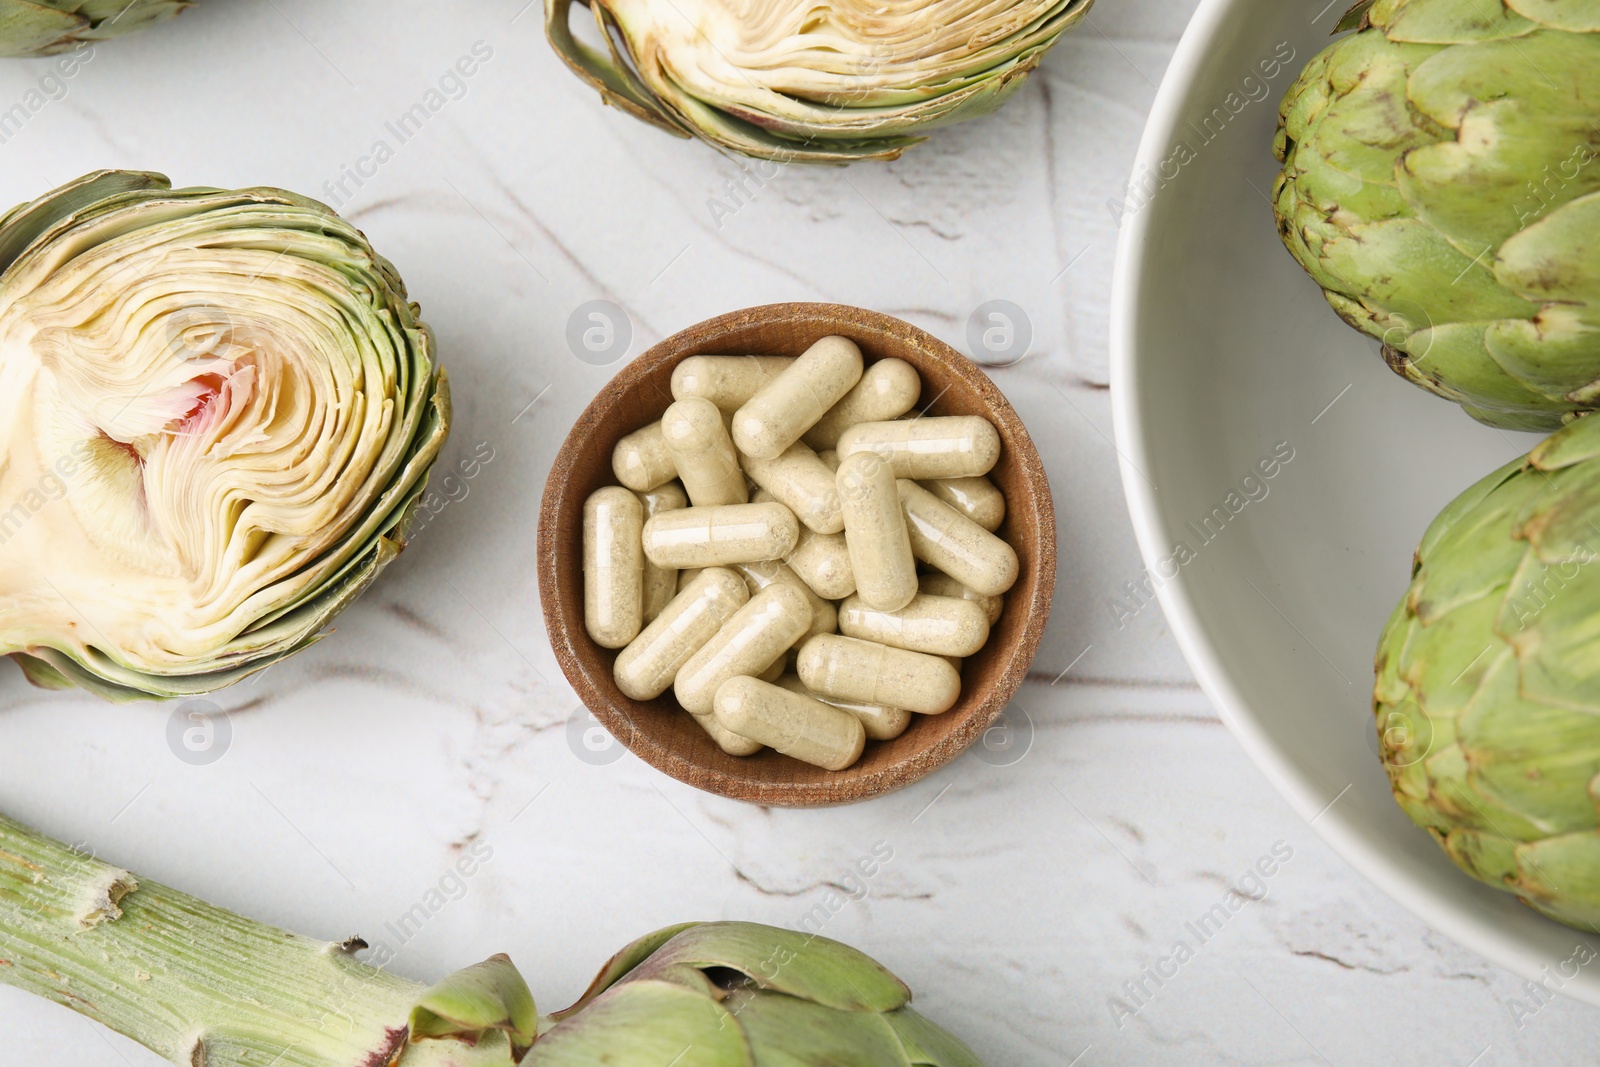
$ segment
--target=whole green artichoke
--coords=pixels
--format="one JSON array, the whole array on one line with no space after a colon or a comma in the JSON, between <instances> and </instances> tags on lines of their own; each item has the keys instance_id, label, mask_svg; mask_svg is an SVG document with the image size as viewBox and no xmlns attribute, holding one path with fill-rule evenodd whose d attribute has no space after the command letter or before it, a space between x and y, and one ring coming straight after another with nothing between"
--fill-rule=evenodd
<instances>
[{"instance_id":1,"label":"whole green artichoke","mask_svg":"<svg viewBox=\"0 0 1600 1067\"><path fill-rule=\"evenodd\" d=\"M749 923L721 922L676 925L641 938L614 956L578 1003L553 1017L558 1024L539 1038L525 1064L535 1067L587 1067L594 1064L674 1064L681 1067L981 1067L981 1062L963 1043L907 1007L912 995L902 982L868 956L827 938Z\"/></svg>"},{"instance_id":2,"label":"whole green artichoke","mask_svg":"<svg viewBox=\"0 0 1600 1067\"><path fill-rule=\"evenodd\" d=\"M1582 418L1468 489L1435 519L1417 549L1413 581L1384 630L1378 649L1375 704L1381 752L1397 802L1464 870L1493 887L1511 892L1547 916L1581 929L1600 931L1600 565L1600 415Z\"/></svg>"},{"instance_id":3,"label":"whole green artichoke","mask_svg":"<svg viewBox=\"0 0 1600 1067\"><path fill-rule=\"evenodd\" d=\"M1016 90L1061 33L1087 12L1093 0L828 0L822 3L768 0L585 0L609 49L605 55L574 38L569 23L571 0L545 0L547 36L560 57L610 104L678 136L697 136L719 148L774 162L846 163L863 158L894 159L930 128L991 112Z\"/></svg>"},{"instance_id":4,"label":"whole green artichoke","mask_svg":"<svg viewBox=\"0 0 1600 1067\"><path fill-rule=\"evenodd\" d=\"M1282 239L1346 322L1383 342L1383 354L1394 371L1494 426L1533 430L1555 429L1571 413L1600 407L1600 116L1600 4L1585 0L1365 0L1340 25L1358 29L1313 58L1282 102L1275 154L1284 165L1275 185L1275 210Z\"/></svg>"},{"instance_id":5,"label":"whole green artichoke","mask_svg":"<svg viewBox=\"0 0 1600 1067\"><path fill-rule=\"evenodd\" d=\"M12 654L38 685L83 687L113 699L185 696L225 686L309 644L402 548L409 517L448 430L449 393L428 332L394 270L355 229L321 204L277 189L171 189L166 177L143 173L98 171L0 216L0 549L0 654Z\"/></svg>"},{"instance_id":6,"label":"whole green artichoke","mask_svg":"<svg viewBox=\"0 0 1600 1067\"><path fill-rule=\"evenodd\" d=\"M7 57L50 55L84 43L116 37L174 17L192 5L197 0L0 0L0 56Z\"/></svg>"},{"instance_id":7,"label":"whole green artichoke","mask_svg":"<svg viewBox=\"0 0 1600 1067\"><path fill-rule=\"evenodd\" d=\"M108 863L0 816L0 982L42 996L100 1022L177 1064L218 1067L595 1067L982 1067L966 1045L908 1008L909 990L878 963L854 949L820 936L742 922L685 923L640 938L610 959L577 1004L552 1016L539 1016L532 992L508 956L500 953L428 987L390 972L394 948L353 938L337 944L304 937L237 915ZM477 840L455 859L458 879L471 878L495 852Z\"/></svg>"}]
</instances>

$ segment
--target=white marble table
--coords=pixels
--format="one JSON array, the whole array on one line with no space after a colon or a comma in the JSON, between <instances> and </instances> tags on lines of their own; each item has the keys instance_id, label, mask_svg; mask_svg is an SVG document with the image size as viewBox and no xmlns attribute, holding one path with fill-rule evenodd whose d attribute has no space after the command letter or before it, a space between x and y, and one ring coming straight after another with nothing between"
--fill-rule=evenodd
<instances>
[{"instance_id":1,"label":"white marble table","mask_svg":"<svg viewBox=\"0 0 1600 1067\"><path fill-rule=\"evenodd\" d=\"M1433 933L1354 874L1268 788L1207 705L1153 606L1119 622L1108 602L1141 571L1117 481L1106 387L1106 307L1116 227L1111 213L1146 111L1193 0L1103 0L999 116L951 130L894 164L780 172L729 214L709 206L740 173L731 161L606 110L547 51L537 10L518 0L380 3L375 0L208 0L174 25L109 45L0 144L0 202L13 203L98 166L161 169L181 184L280 185L340 202L404 274L437 334L455 386L457 421L447 463L486 448L493 456L327 642L219 698L233 734L222 760L200 767L176 759L165 738L171 706L116 707L30 689L10 667L0 674L0 809L142 873L283 926L330 938L379 933L433 889L466 842L487 843L493 859L400 948L394 968L420 979L508 950L547 1009L568 1003L611 951L642 931L688 918L742 918L795 926L847 881L854 859L883 842L894 857L823 929L883 959L918 990L918 1007L963 1035L992 1064L1489 1064L1593 1062L1597 1015L1559 998L1530 1014L1522 982ZM1015 301L1033 322L1032 355L993 375L1031 426L1049 467L1060 517L1061 574L1052 626L1017 706L1034 731L1025 755L975 752L902 793L844 809L794 813L721 801L664 778L628 754L599 765L576 755L566 726L577 702L552 660L537 609L532 533L543 478L566 427L615 368L580 363L563 340L570 312L592 298L627 308L637 351L668 333L724 310L776 300L839 300L899 314L964 348L966 317L986 299ZM153 1065L153 1056L63 1010L0 987L0 1064ZM388 127L476 45L493 53L404 144ZM1287 857L1253 900L1199 938L1188 929L1273 849ZM40 86L46 62L0 65L0 111ZM395 152L359 184L339 178L383 139ZM1180 938L1195 951L1181 966L1160 963Z\"/></svg>"}]
</instances>

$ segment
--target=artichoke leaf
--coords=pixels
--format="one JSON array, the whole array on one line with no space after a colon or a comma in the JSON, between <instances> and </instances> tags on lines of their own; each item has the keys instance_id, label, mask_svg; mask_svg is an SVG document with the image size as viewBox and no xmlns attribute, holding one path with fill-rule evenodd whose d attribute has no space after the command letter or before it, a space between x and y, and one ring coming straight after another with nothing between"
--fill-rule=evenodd
<instances>
[{"instance_id":1,"label":"artichoke leaf","mask_svg":"<svg viewBox=\"0 0 1600 1067\"><path fill-rule=\"evenodd\" d=\"M596 1064L672 1064L676 1067L756 1067L746 1034L736 1018L716 1001L669 982L631 980L620 983L591 1002L580 1014L570 1017L538 1038L526 1063L541 1067L592 1067Z\"/></svg>"},{"instance_id":2,"label":"artichoke leaf","mask_svg":"<svg viewBox=\"0 0 1600 1067\"><path fill-rule=\"evenodd\" d=\"M1549 474L1573 467L1600 456L1600 421L1589 421L1579 419L1562 432L1551 436L1537 446L1528 454L1527 464L1542 472Z\"/></svg>"},{"instance_id":3,"label":"artichoke leaf","mask_svg":"<svg viewBox=\"0 0 1600 1067\"><path fill-rule=\"evenodd\" d=\"M1412 627L1395 663L1396 676L1405 681L1408 692L1425 694L1427 716L1432 719L1454 718L1462 712L1502 650L1492 634L1509 605L1503 585L1490 590L1478 598L1462 602L1425 625L1419 621Z\"/></svg>"},{"instance_id":4,"label":"artichoke leaf","mask_svg":"<svg viewBox=\"0 0 1600 1067\"><path fill-rule=\"evenodd\" d=\"M1369 15L1371 23L1382 27L1386 36L1397 41L1433 44L1459 44L1497 41L1528 34L1539 28L1536 23L1516 13L1499 0L1483 3L1463 3L1459 0L1401 0L1391 4L1382 4Z\"/></svg>"},{"instance_id":5,"label":"artichoke leaf","mask_svg":"<svg viewBox=\"0 0 1600 1067\"><path fill-rule=\"evenodd\" d=\"M0 56L39 56L59 53L88 42L113 38L171 19L193 5L196 0L0 0Z\"/></svg>"},{"instance_id":6,"label":"artichoke leaf","mask_svg":"<svg viewBox=\"0 0 1600 1067\"><path fill-rule=\"evenodd\" d=\"M1594 715L1552 706L1517 692L1518 670L1506 669L1484 686L1484 698L1475 701L1459 719L1459 742L1468 766L1468 785L1488 828L1521 840L1595 826L1596 814L1587 793L1588 782L1600 771L1600 729ZM1500 817L1502 812L1516 816L1512 820Z\"/></svg>"},{"instance_id":7,"label":"artichoke leaf","mask_svg":"<svg viewBox=\"0 0 1600 1067\"><path fill-rule=\"evenodd\" d=\"M1466 829L1456 829L1445 834L1441 843L1447 855L1471 876L1497 889L1505 890L1517 879L1519 867L1517 855L1518 843L1492 831L1488 832Z\"/></svg>"},{"instance_id":8,"label":"artichoke leaf","mask_svg":"<svg viewBox=\"0 0 1600 1067\"><path fill-rule=\"evenodd\" d=\"M911 994L904 984L880 964L853 948L820 936L752 924L715 922L701 924L682 932L662 946L637 973L643 975L684 964L702 969L725 968L742 974L762 988L808 999L835 1009L854 1011L891 1011L908 1003Z\"/></svg>"},{"instance_id":9,"label":"artichoke leaf","mask_svg":"<svg viewBox=\"0 0 1600 1067\"><path fill-rule=\"evenodd\" d=\"M67 10L27 0L10 0L0 6L0 48L7 57L37 54L51 49L89 26L88 20Z\"/></svg>"},{"instance_id":10,"label":"artichoke leaf","mask_svg":"<svg viewBox=\"0 0 1600 1067\"><path fill-rule=\"evenodd\" d=\"M425 991L413 1009L409 1023L410 1040L461 1037L474 1042L490 1032L504 1033L509 1043L512 1062L520 1062L538 1035L539 1019L533 997L522 977L505 954L498 954L478 964L453 974Z\"/></svg>"},{"instance_id":11,"label":"artichoke leaf","mask_svg":"<svg viewBox=\"0 0 1600 1067\"><path fill-rule=\"evenodd\" d=\"M1399 186L1415 212L1471 258L1496 248L1547 212L1600 189L1600 167L1590 165L1600 148L1590 100L1600 94L1600 72L1593 44L1581 35L1541 33L1527 38L1441 51L1417 65L1409 80L1406 97L1412 106L1451 133L1434 143L1405 152L1398 172Z\"/></svg>"},{"instance_id":12,"label":"artichoke leaf","mask_svg":"<svg viewBox=\"0 0 1600 1067\"><path fill-rule=\"evenodd\" d=\"M1600 0L1504 0L1507 7L1523 17L1546 27L1576 32L1600 32Z\"/></svg>"},{"instance_id":13,"label":"artichoke leaf","mask_svg":"<svg viewBox=\"0 0 1600 1067\"><path fill-rule=\"evenodd\" d=\"M730 997L725 1005L742 1027L757 1051L757 1067L815 1067L824 1063L830 1067L912 1067L903 1045L883 1014L867 1011L839 1012L798 997L755 989Z\"/></svg>"},{"instance_id":14,"label":"artichoke leaf","mask_svg":"<svg viewBox=\"0 0 1600 1067\"><path fill-rule=\"evenodd\" d=\"M1600 832L1582 831L1520 845L1515 849L1516 874L1507 884L1526 903L1557 920L1582 929L1600 930Z\"/></svg>"},{"instance_id":15,"label":"artichoke leaf","mask_svg":"<svg viewBox=\"0 0 1600 1067\"><path fill-rule=\"evenodd\" d=\"M581 1010L598 995L624 978L665 944L680 933L700 924L691 922L670 926L640 937L613 955L599 971L584 994L571 1006L553 1014L552 1018L560 1020Z\"/></svg>"},{"instance_id":16,"label":"artichoke leaf","mask_svg":"<svg viewBox=\"0 0 1600 1067\"><path fill-rule=\"evenodd\" d=\"M980 1060L964 1043L949 1033L929 1022L908 1006L882 1016L895 1031L904 1046L906 1057L918 1067L982 1067Z\"/></svg>"}]
</instances>

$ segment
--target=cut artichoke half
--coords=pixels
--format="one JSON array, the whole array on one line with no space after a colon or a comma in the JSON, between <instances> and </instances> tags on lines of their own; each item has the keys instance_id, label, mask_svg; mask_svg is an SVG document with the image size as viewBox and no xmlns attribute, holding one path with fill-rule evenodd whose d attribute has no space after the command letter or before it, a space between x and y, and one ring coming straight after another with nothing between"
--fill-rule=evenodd
<instances>
[{"instance_id":1,"label":"cut artichoke half","mask_svg":"<svg viewBox=\"0 0 1600 1067\"><path fill-rule=\"evenodd\" d=\"M554 48L575 72L601 92L603 100L679 136L696 136L724 150L780 162L848 163L860 159L893 159L933 127L989 113L1015 91L1059 35L1087 12L1093 0L944 0L880 3L845 0L819 4L779 0L587 0L607 49L604 53L574 38L570 24L571 0L546 0L546 32Z\"/></svg>"},{"instance_id":2,"label":"cut artichoke half","mask_svg":"<svg viewBox=\"0 0 1600 1067\"><path fill-rule=\"evenodd\" d=\"M319 203L277 189L172 189L165 176L99 171L0 216L0 549L0 654L12 654L38 685L83 687L113 699L182 697L223 687L309 644L403 547L407 520L448 431L450 394L428 333L396 272L353 226Z\"/></svg>"},{"instance_id":3,"label":"cut artichoke half","mask_svg":"<svg viewBox=\"0 0 1600 1067\"><path fill-rule=\"evenodd\" d=\"M0 0L0 56L9 57L50 55L96 41L124 35L172 18L193 5L196 0Z\"/></svg>"}]
</instances>

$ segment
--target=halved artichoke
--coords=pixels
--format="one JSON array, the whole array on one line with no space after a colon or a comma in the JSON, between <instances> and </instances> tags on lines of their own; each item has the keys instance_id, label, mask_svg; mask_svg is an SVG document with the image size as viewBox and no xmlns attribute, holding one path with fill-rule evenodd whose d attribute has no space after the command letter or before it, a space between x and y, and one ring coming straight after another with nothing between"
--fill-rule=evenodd
<instances>
[{"instance_id":1,"label":"halved artichoke","mask_svg":"<svg viewBox=\"0 0 1600 1067\"><path fill-rule=\"evenodd\" d=\"M192 5L196 0L0 0L0 56L9 57L50 55L85 43L123 35L174 17Z\"/></svg>"},{"instance_id":2,"label":"halved artichoke","mask_svg":"<svg viewBox=\"0 0 1600 1067\"><path fill-rule=\"evenodd\" d=\"M277 189L172 189L165 176L98 171L0 217L0 545L0 654L12 654L37 685L78 685L112 699L183 696L220 688L308 645L402 548L409 515L447 433L450 409L445 375L434 363L433 341L392 266L373 251L363 235L322 204Z\"/></svg>"},{"instance_id":3,"label":"halved artichoke","mask_svg":"<svg viewBox=\"0 0 1600 1067\"><path fill-rule=\"evenodd\" d=\"M586 0L610 51L605 55L573 38L569 22L571 0L545 0L547 35L560 56L609 103L679 136L695 135L720 148L778 162L846 163L864 158L893 159L933 127L992 112L1014 91L1063 31L1085 14L1093 0L828 0L822 3L764 0Z\"/></svg>"}]
</instances>

